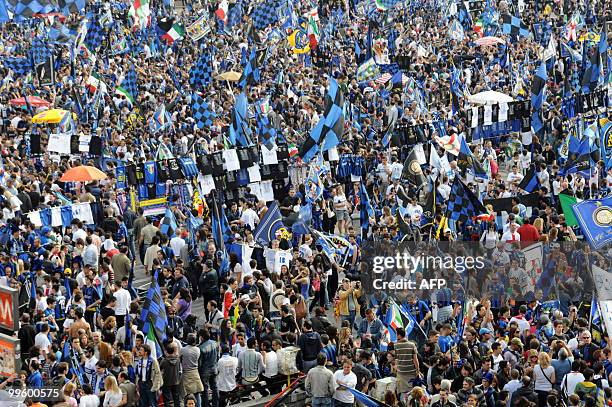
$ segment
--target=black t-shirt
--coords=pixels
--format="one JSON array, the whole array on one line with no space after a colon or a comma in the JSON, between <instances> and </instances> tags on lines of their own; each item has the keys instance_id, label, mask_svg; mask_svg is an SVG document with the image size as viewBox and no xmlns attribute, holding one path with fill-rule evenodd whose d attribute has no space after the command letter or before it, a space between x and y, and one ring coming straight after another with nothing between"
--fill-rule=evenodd
<instances>
[{"instance_id":1,"label":"black t-shirt","mask_svg":"<svg viewBox=\"0 0 612 407\"><path fill-rule=\"evenodd\" d=\"M102 318L103 322L104 321L110 316L114 316L115 314L114 310L112 308L106 307L102 307L100 310L100 314Z\"/></svg>"},{"instance_id":2,"label":"black t-shirt","mask_svg":"<svg viewBox=\"0 0 612 407\"><path fill-rule=\"evenodd\" d=\"M370 371L360 363L358 363L353 366L352 371L357 377L357 384L355 388L359 391L363 390L368 382L372 379L372 375Z\"/></svg>"},{"instance_id":3,"label":"black t-shirt","mask_svg":"<svg viewBox=\"0 0 612 407\"><path fill-rule=\"evenodd\" d=\"M283 199L281 207L286 207L292 207L291 208L297 204L298 200L297 196L292 197L288 196L287 196ZM284 209L280 209L283 216L287 216L291 214L293 212L290 210Z\"/></svg>"},{"instance_id":4,"label":"black t-shirt","mask_svg":"<svg viewBox=\"0 0 612 407\"><path fill-rule=\"evenodd\" d=\"M297 332L298 327L295 319L292 314L288 314L290 315L284 316L281 319L281 323L280 332L284 333L289 332Z\"/></svg>"}]
</instances>

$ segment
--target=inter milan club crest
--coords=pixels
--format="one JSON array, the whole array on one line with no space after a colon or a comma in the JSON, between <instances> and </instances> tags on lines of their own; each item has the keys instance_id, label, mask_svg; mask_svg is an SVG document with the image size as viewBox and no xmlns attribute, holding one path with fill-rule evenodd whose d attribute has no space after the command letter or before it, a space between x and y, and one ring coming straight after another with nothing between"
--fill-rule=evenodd
<instances>
[{"instance_id":1,"label":"inter milan club crest","mask_svg":"<svg viewBox=\"0 0 612 407\"><path fill-rule=\"evenodd\" d=\"M410 169L412 173L416 175L421 174L422 174L422 170L420 165L418 161L417 160L413 160L410 164Z\"/></svg>"},{"instance_id":2,"label":"inter milan club crest","mask_svg":"<svg viewBox=\"0 0 612 407\"><path fill-rule=\"evenodd\" d=\"M276 229L275 235L276 239L280 240L284 239L286 240L290 240L292 239L292 235L287 228L283 227L282 227L277 230Z\"/></svg>"},{"instance_id":3,"label":"inter milan club crest","mask_svg":"<svg viewBox=\"0 0 612 407\"><path fill-rule=\"evenodd\" d=\"M601 205L593 213L593 219L596 224L601 227L612 226L612 210L609 206L605 206Z\"/></svg>"}]
</instances>

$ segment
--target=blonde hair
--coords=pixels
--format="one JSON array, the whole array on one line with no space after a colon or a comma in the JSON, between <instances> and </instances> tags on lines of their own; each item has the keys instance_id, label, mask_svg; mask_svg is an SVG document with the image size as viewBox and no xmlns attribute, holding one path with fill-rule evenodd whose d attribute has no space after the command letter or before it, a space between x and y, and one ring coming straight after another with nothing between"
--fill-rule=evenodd
<instances>
[{"instance_id":1,"label":"blonde hair","mask_svg":"<svg viewBox=\"0 0 612 407\"><path fill-rule=\"evenodd\" d=\"M72 395L76 389L77 387L75 383L73 382L69 382L64 386L63 391L64 396L68 397L72 397Z\"/></svg>"},{"instance_id":2,"label":"blonde hair","mask_svg":"<svg viewBox=\"0 0 612 407\"><path fill-rule=\"evenodd\" d=\"M540 352L538 356L538 361L539 365L543 368L547 368L551 365L550 362L550 356L545 352Z\"/></svg>"},{"instance_id":3,"label":"blonde hair","mask_svg":"<svg viewBox=\"0 0 612 407\"><path fill-rule=\"evenodd\" d=\"M121 391L114 376L112 375L108 375L104 381L105 390L108 391L115 393L120 393Z\"/></svg>"},{"instance_id":4,"label":"blonde hair","mask_svg":"<svg viewBox=\"0 0 612 407\"><path fill-rule=\"evenodd\" d=\"M133 363L133 356L131 352L129 351L122 351L120 354L121 359L122 359L126 366L132 365Z\"/></svg>"},{"instance_id":5,"label":"blonde hair","mask_svg":"<svg viewBox=\"0 0 612 407\"><path fill-rule=\"evenodd\" d=\"M533 226L541 233L543 230L544 222L542 218L536 218L534 221Z\"/></svg>"}]
</instances>

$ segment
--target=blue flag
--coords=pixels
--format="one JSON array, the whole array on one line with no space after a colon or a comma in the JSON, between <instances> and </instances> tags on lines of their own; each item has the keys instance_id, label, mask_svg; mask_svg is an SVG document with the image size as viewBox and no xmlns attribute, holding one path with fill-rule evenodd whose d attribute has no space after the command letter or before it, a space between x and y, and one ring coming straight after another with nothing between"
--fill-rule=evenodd
<instances>
[{"instance_id":1,"label":"blue flag","mask_svg":"<svg viewBox=\"0 0 612 407\"><path fill-rule=\"evenodd\" d=\"M586 200L571 206L581 230L586 239L594 249L599 249L612 242L612 229L610 226L610 219L612 215L612 195L602 199Z\"/></svg>"},{"instance_id":2,"label":"blue flag","mask_svg":"<svg viewBox=\"0 0 612 407\"><path fill-rule=\"evenodd\" d=\"M367 230L369 227L369 219L374 216L374 209L372 205L369 197L364 183L362 181L360 189L360 218L361 228Z\"/></svg>"},{"instance_id":3,"label":"blue flag","mask_svg":"<svg viewBox=\"0 0 612 407\"><path fill-rule=\"evenodd\" d=\"M381 402L380 402L368 395L357 390L353 388L345 388L353 395L355 400L367 407L384 407L387 405Z\"/></svg>"},{"instance_id":4,"label":"blue flag","mask_svg":"<svg viewBox=\"0 0 612 407\"><path fill-rule=\"evenodd\" d=\"M252 132L248 124L247 110L248 106L247 97L243 91L236 99L234 107L232 110L232 119L229 130L229 141L234 147L237 141L243 147L250 146Z\"/></svg>"},{"instance_id":5,"label":"blue flag","mask_svg":"<svg viewBox=\"0 0 612 407\"><path fill-rule=\"evenodd\" d=\"M164 234L169 237L173 237L175 233L178 228L178 223L176 218L173 212L170 208L166 208L165 214L160 227L160 231Z\"/></svg>"},{"instance_id":6,"label":"blue flag","mask_svg":"<svg viewBox=\"0 0 612 407\"><path fill-rule=\"evenodd\" d=\"M284 227L280 210L278 204L275 200L269 207L263 218L261 219L254 232L253 235L255 241L262 246L266 247L271 241L276 239L276 233L280 228Z\"/></svg>"},{"instance_id":7,"label":"blue flag","mask_svg":"<svg viewBox=\"0 0 612 407\"><path fill-rule=\"evenodd\" d=\"M147 337L151 332L154 336L157 344L162 343L166 340L166 335L167 317L165 305L163 299L158 282L158 276L156 272L146 296L139 322L139 328L143 333ZM162 355L162 353L157 353L158 357Z\"/></svg>"},{"instance_id":8,"label":"blue flag","mask_svg":"<svg viewBox=\"0 0 612 407\"><path fill-rule=\"evenodd\" d=\"M312 130L309 137L305 140L300 149L299 154L304 162L309 162L320 150L325 151L337 146L340 142L344 129L344 115L343 111L344 103L344 98L341 90L335 78L329 77L329 86L325 101L325 110L317 125Z\"/></svg>"}]
</instances>

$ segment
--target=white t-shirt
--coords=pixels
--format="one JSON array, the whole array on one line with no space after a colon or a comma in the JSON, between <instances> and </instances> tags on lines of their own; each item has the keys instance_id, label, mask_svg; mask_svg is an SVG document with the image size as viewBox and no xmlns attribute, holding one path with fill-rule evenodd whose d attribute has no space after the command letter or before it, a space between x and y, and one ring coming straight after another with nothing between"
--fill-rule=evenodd
<instances>
[{"instance_id":1,"label":"white t-shirt","mask_svg":"<svg viewBox=\"0 0 612 407\"><path fill-rule=\"evenodd\" d=\"M116 299L116 304L114 310L116 315L121 315L125 316L129 310L129 308L131 301L131 297L129 292L123 288L118 289L113 295Z\"/></svg>"},{"instance_id":2,"label":"white t-shirt","mask_svg":"<svg viewBox=\"0 0 612 407\"><path fill-rule=\"evenodd\" d=\"M561 383L561 389L568 395L574 394L575 390L577 384L585 380L584 374L577 372L570 372L564 377Z\"/></svg>"},{"instance_id":3,"label":"white t-shirt","mask_svg":"<svg viewBox=\"0 0 612 407\"><path fill-rule=\"evenodd\" d=\"M116 393L110 391L106 391L104 397L104 402L103 406L106 407L115 407L119 406L121 402L123 397L123 393L120 391Z\"/></svg>"},{"instance_id":4,"label":"white t-shirt","mask_svg":"<svg viewBox=\"0 0 612 407\"><path fill-rule=\"evenodd\" d=\"M265 369L263 375L269 378L276 376L278 373L278 357L275 351L268 351L265 355L264 364L265 362Z\"/></svg>"},{"instance_id":5,"label":"white t-shirt","mask_svg":"<svg viewBox=\"0 0 612 407\"><path fill-rule=\"evenodd\" d=\"M81 396L79 403L79 407L98 407L100 403L100 400L98 396L91 394L93 395L87 395Z\"/></svg>"},{"instance_id":6,"label":"white t-shirt","mask_svg":"<svg viewBox=\"0 0 612 407\"><path fill-rule=\"evenodd\" d=\"M174 236L170 241L170 245L174 254L177 258L180 254L181 249L186 245L185 240L178 236Z\"/></svg>"},{"instance_id":7,"label":"white t-shirt","mask_svg":"<svg viewBox=\"0 0 612 407\"><path fill-rule=\"evenodd\" d=\"M224 354L218 362L217 365L218 369L217 384L220 391L227 392L234 390L236 387L236 382L235 378L237 374L238 358L227 354Z\"/></svg>"},{"instance_id":8,"label":"white t-shirt","mask_svg":"<svg viewBox=\"0 0 612 407\"><path fill-rule=\"evenodd\" d=\"M35 346L39 346L38 347L46 352L48 352L50 348L51 344L49 340L47 335L41 332L35 336Z\"/></svg>"},{"instance_id":9,"label":"white t-shirt","mask_svg":"<svg viewBox=\"0 0 612 407\"><path fill-rule=\"evenodd\" d=\"M523 179L523 175L519 173L510 172L507 177L507 181L510 182L519 182Z\"/></svg>"},{"instance_id":10,"label":"white t-shirt","mask_svg":"<svg viewBox=\"0 0 612 407\"><path fill-rule=\"evenodd\" d=\"M520 334L521 333L522 334L525 330L529 330L530 329L530 325L528 321L526 319L522 318L512 317L509 322L510 325L511 323L516 322L518 326Z\"/></svg>"},{"instance_id":11,"label":"white t-shirt","mask_svg":"<svg viewBox=\"0 0 612 407\"><path fill-rule=\"evenodd\" d=\"M339 390L340 385L350 388L355 388L357 381L357 377L352 371L347 375L344 374L343 369L340 369L335 372L333 376L334 380L335 390L332 398L341 402L350 404L354 403L354 397L352 393L347 390Z\"/></svg>"},{"instance_id":12,"label":"white t-shirt","mask_svg":"<svg viewBox=\"0 0 612 407\"><path fill-rule=\"evenodd\" d=\"M391 165L391 178L394 180L399 180L403 171L403 164L396 162Z\"/></svg>"},{"instance_id":13,"label":"white t-shirt","mask_svg":"<svg viewBox=\"0 0 612 407\"><path fill-rule=\"evenodd\" d=\"M275 257L274 272L280 274L281 268L281 266L286 265L288 268L290 262L293 258L291 251L287 251L280 250L276 252Z\"/></svg>"},{"instance_id":14,"label":"white t-shirt","mask_svg":"<svg viewBox=\"0 0 612 407\"><path fill-rule=\"evenodd\" d=\"M255 211L251 208L247 208L247 209L243 211L240 220L246 225L247 225L253 230L255 229L255 225L260 221L259 217Z\"/></svg>"}]
</instances>

